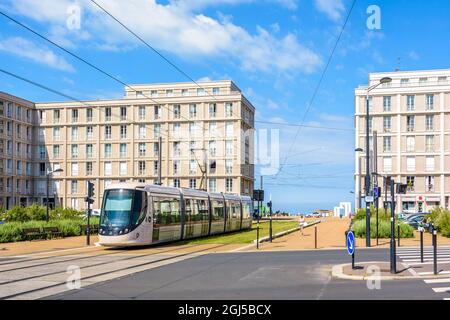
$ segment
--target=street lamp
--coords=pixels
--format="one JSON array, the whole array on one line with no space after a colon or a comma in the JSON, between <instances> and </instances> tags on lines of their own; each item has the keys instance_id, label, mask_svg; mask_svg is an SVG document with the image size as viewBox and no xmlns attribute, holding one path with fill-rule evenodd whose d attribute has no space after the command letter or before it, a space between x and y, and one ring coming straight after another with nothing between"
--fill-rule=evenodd
<instances>
[{"instance_id":1,"label":"street lamp","mask_svg":"<svg viewBox=\"0 0 450 320\"><path fill-rule=\"evenodd\" d=\"M356 203L355 201L355 207L357 204L358 209L362 208L361 207L361 173L360 162L358 158L358 167L359 165L358 177L359 181L358 186L359 186L357 192L358 190L358 198ZM363 152L365 151L361 148L357 148L356 150L355 148L355 152ZM356 198L356 195L355 196ZM356 199L355 200L356 202Z\"/></svg>"},{"instance_id":2,"label":"street lamp","mask_svg":"<svg viewBox=\"0 0 450 320\"><path fill-rule=\"evenodd\" d=\"M48 171L46 175L47 180L46 183L46 220L48 223L49 219L49 184L50 176L55 173L59 173L64 171L60 168L53 171Z\"/></svg>"},{"instance_id":3,"label":"street lamp","mask_svg":"<svg viewBox=\"0 0 450 320\"><path fill-rule=\"evenodd\" d=\"M366 162L365 185L365 195L366 197L370 196L371 189L371 185L370 164L370 160L369 156L370 150L369 123L370 125L369 119L370 115L369 104L369 93L380 85L385 84L392 82L392 79L388 77L384 77L378 83L367 88L366 95ZM370 228L370 203L366 201L366 247L371 247Z\"/></svg>"}]
</instances>

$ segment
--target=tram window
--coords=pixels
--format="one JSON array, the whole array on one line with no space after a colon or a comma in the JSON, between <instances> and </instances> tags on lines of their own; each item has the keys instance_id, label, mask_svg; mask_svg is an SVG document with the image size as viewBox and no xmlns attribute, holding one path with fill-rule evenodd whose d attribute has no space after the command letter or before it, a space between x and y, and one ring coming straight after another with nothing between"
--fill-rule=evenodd
<instances>
[{"instance_id":1,"label":"tram window","mask_svg":"<svg viewBox=\"0 0 450 320\"><path fill-rule=\"evenodd\" d=\"M136 226L140 224L145 219L147 211L148 205L148 201L146 192L139 191L135 191L134 199L133 203L132 224L132 225Z\"/></svg>"},{"instance_id":2,"label":"tram window","mask_svg":"<svg viewBox=\"0 0 450 320\"><path fill-rule=\"evenodd\" d=\"M180 223L180 216L179 199L173 198L169 198L153 197L153 207L155 220L155 224L167 225L176 224Z\"/></svg>"},{"instance_id":3,"label":"tram window","mask_svg":"<svg viewBox=\"0 0 450 320\"><path fill-rule=\"evenodd\" d=\"M243 219L247 219L250 218L250 203L246 202L244 202L242 203Z\"/></svg>"},{"instance_id":4,"label":"tram window","mask_svg":"<svg viewBox=\"0 0 450 320\"><path fill-rule=\"evenodd\" d=\"M200 220L206 221L209 220L209 215L208 204L207 200L198 200L197 202L198 204Z\"/></svg>"},{"instance_id":5,"label":"tram window","mask_svg":"<svg viewBox=\"0 0 450 320\"><path fill-rule=\"evenodd\" d=\"M224 203L223 201L219 201L213 200L212 203L212 219L213 221L217 221L224 220L225 211L224 208Z\"/></svg>"},{"instance_id":6,"label":"tram window","mask_svg":"<svg viewBox=\"0 0 450 320\"><path fill-rule=\"evenodd\" d=\"M198 216L197 218L198 213L197 200L193 199L187 199L185 200L186 206L186 223L189 223L194 222L198 220Z\"/></svg>"}]
</instances>

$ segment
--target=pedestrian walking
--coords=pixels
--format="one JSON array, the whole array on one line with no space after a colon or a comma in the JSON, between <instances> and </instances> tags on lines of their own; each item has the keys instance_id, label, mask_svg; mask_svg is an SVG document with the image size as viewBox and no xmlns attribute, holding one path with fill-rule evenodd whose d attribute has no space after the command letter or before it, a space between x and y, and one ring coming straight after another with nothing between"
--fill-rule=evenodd
<instances>
[{"instance_id":1,"label":"pedestrian walking","mask_svg":"<svg viewBox=\"0 0 450 320\"><path fill-rule=\"evenodd\" d=\"M305 218L302 216L299 221L299 225L302 237L304 235L303 231L306 221L305 223Z\"/></svg>"}]
</instances>

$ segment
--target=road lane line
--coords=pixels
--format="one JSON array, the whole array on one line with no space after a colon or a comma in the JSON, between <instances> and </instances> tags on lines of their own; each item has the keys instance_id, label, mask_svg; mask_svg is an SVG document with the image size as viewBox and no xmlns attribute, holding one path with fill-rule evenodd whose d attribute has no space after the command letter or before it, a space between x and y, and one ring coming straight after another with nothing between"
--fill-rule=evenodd
<instances>
[{"instance_id":1,"label":"road lane line","mask_svg":"<svg viewBox=\"0 0 450 320\"><path fill-rule=\"evenodd\" d=\"M440 279L427 279L423 281L428 284L443 283L450 283L450 278L444 278Z\"/></svg>"},{"instance_id":2,"label":"road lane line","mask_svg":"<svg viewBox=\"0 0 450 320\"><path fill-rule=\"evenodd\" d=\"M443 287L441 288L432 288L434 292L439 293L443 293L450 292L450 287Z\"/></svg>"}]
</instances>

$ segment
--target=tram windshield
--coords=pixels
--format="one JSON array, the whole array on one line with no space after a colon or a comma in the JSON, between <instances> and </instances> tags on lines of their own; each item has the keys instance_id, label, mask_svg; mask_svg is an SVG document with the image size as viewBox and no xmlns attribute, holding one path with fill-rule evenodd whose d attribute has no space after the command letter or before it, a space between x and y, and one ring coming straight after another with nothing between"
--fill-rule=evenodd
<instances>
[{"instance_id":1,"label":"tram windshield","mask_svg":"<svg viewBox=\"0 0 450 320\"><path fill-rule=\"evenodd\" d=\"M140 223L145 215L147 204L147 200L144 192L135 190L117 189L114 189L105 191L105 198L101 212L100 223L101 227L114 228L132 227Z\"/></svg>"}]
</instances>

